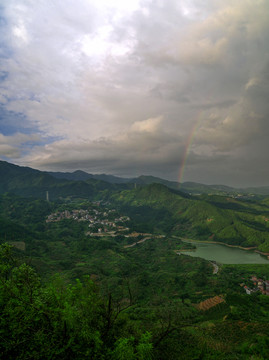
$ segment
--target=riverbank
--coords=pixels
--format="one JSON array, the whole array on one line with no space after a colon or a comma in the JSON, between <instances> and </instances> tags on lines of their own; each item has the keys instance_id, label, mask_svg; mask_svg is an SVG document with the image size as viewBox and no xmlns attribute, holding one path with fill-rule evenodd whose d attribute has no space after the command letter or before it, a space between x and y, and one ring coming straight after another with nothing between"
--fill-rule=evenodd
<instances>
[{"instance_id":1,"label":"riverbank","mask_svg":"<svg viewBox=\"0 0 269 360\"><path fill-rule=\"evenodd\" d=\"M184 238L173 236L173 237L183 240L181 241L192 242L207 243L211 244L215 244L224 245L228 247L237 248L241 249L242 250L253 251L260 254L261 255L266 256L269 261L269 253L262 252L258 250L257 251L257 247L244 247L237 245L233 245L221 242L213 241L204 240L206 241L198 240L191 239L185 238Z\"/></svg>"},{"instance_id":2,"label":"riverbank","mask_svg":"<svg viewBox=\"0 0 269 360\"><path fill-rule=\"evenodd\" d=\"M254 250L255 252L260 254L261 255L267 256L267 257L269 261L269 253L265 253L258 250Z\"/></svg>"}]
</instances>

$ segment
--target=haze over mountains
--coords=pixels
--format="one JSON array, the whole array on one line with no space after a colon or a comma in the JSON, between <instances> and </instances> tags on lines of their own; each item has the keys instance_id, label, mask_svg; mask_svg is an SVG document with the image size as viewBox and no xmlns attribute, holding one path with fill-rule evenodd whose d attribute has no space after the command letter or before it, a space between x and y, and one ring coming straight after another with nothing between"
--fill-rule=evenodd
<instances>
[{"instance_id":1,"label":"haze over mountains","mask_svg":"<svg viewBox=\"0 0 269 360\"><path fill-rule=\"evenodd\" d=\"M243 194L249 193L265 195L269 194L269 186L258 187L236 188L224 185L219 184L209 185L193 182L184 182L180 184L179 182L166 180L158 177L146 175L142 175L138 177L134 178L125 178L111 175L101 174L90 174L80 170L72 172L49 172L47 173L58 179L77 180L84 181L90 179L95 179L117 184L130 183L134 183L138 184L143 185L154 183L160 183L170 188L175 189L179 189L186 192L197 193L245 193Z\"/></svg>"},{"instance_id":2,"label":"haze over mountains","mask_svg":"<svg viewBox=\"0 0 269 360\"><path fill-rule=\"evenodd\" d=\"M180 185L178 182L166 180L158 177L142 175L135 178L126 178L103 174L92 174L79 170L72 172L49 172L36 170L28 167L23 167L4 161L0 161L0 192L13 191L17 193L22 189L26 193L23 195L30 195L32 192L36 197L39 192L33 190L35 188L43 191L56 187L60 193L69 187L72 181L72 189L79 188L81 193L92 193L94 187L97 189L103 189L106 187L110 189L130 188L136 185L144 186L154 183L162 184L172 189L194 194L242 194L269 195L269 186L261 187L239 188L235 188L220 184L216 185L209 185L192 182L184 182Z\"/></svg>"}]
</instances>

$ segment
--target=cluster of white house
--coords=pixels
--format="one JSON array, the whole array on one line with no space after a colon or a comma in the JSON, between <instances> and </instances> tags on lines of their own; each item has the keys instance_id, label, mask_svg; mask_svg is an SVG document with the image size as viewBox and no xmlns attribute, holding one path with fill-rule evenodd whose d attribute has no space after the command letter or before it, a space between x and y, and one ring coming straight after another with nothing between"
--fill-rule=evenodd
<instances>
[{"instance_id":1,"label":"cluster of white house","mask_svg":"<svg viewBox=\"0 0 269 360\"><path fill-rule=\"evenodd\" d=\"M82 209L74 209L72 210L65 210L60 212L56 212L49 215L46 220L47 223L53 222L57 222L66 219L71 219L77 221L86 221L90 223L88 228L96 228L98 225L98 232L113 230L120 231L126 231L130 229L125 226L121 226L126 222L131 219L127 216L116 216L116 210L112 209L99 209L101 210L93 209L86 210Z\"/></svg>"},{"instance_id":2,"label":"cluster of white house","mask_svg":"<svg viewBox=\"0 0 269 360\"><path fill-rule=\"evenodd\" d=\"M244 288L247 294L249 294L249 295L256 292L260 292L265 295L269 296L269 280L258 279L256 276L252 276L251 279L250 279L253 284L254 287L250 288L249 286L245 285L244 284Z\"/></svg>"}]
</instances>

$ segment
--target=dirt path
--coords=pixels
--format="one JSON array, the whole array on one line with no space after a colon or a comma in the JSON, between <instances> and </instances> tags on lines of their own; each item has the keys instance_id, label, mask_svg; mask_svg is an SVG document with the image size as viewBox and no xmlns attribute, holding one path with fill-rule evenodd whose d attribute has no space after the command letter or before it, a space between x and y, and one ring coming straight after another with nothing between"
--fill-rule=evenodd
<instances>
[{"instance_id":1,"label":"dirt path","mask_svg":"<svg viewBox=\"0 0 269 360\"><path fill-rule=\"evenodd\" d=\"M219 266L216 264L212 262L210 262L213 266L213 274L217 274L219 270Z\"/></svg>"},{"instance_id":2,"label":"dirt path","mask_svg":"<svg viewBox=\"0 0 269 360\"><path fill-rule=\"evenodd\" d=\"M150 237L146 237L136 242L129 245L125 245L124 248L128 248L133 247L138 244L142 243L149 239L150 239Z\"/></svg>"}]
</instances>

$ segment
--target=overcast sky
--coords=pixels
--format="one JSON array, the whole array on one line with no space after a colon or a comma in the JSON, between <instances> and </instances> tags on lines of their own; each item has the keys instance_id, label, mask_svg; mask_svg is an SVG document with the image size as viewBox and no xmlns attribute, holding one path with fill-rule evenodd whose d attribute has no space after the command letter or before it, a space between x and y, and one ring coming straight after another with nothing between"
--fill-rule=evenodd
<instances>
[{"instance_id":1,"label":"overcast sky","mask_svg":"<svg viewBox=\"0 0 269 360\"><path fill-rule=\"evenodd\" d=\"M0 0L0 159L41 170L72 171L79 169L92 173L104 173L127 177L152 175L174 180L224 184L234 186L269 185L269 0L57 0Z\"/></svg>"}]
</instances>

